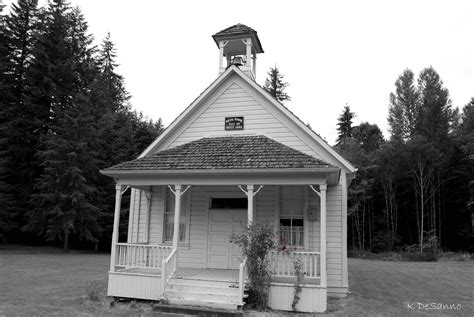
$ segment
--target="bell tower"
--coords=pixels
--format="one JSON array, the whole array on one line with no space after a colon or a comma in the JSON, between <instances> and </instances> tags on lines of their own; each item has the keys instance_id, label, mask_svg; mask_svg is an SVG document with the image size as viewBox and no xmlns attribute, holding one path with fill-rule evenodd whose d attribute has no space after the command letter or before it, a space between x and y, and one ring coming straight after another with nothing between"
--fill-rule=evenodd
<instances>
[{"instance_id":1,"label":"bell tower","mask_svg":"<svg viewBox=\"0 0 474 317\"><path fill-rule=\"evenodd\" d=\"M223 73L230 65L236 65L246 74L255 81L256 75L256 64L257 54L264 52L256 31L246 25L240 24L236 24L217 33L212 36L219 49L219 75ZM224 60L226 61L226 65L224 67Z\"/></svg>"}]
</instances>

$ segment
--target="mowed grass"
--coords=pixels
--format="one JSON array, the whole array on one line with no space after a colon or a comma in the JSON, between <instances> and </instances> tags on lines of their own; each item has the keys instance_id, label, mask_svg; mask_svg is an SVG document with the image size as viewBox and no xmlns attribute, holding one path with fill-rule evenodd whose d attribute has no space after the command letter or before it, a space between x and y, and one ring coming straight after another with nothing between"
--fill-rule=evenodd
<instances>
[{"instance_id":1,"label":"mowed grass","mask_svg":"<svg viewBox=\"0 0 474 317\"><path fill-rule=\"evenodd\" d=\"M106 315L153 315L150 304L137 302L117 304L110 308L111 300L106 297L106 283L110 256L106 254L75 252L65 253L58 249L41 247L8 246L0 245L0 316L21 315L65 315L69 316ZM472 261L466 262L449 261L428 263L416 262L398 262L349 259L349 276L351 295L346 299L330 299L328 315L341 316L407 316L411 315L442 316L474 316L474 266ZM429 303L460 304L462 309L455 311L412 310L407 307L408 303ZM100 301L93 301L88 298L86 288L91 283L100 290ZM163 313L154 313L162 317Z\"/></svg>"},{"instance_id":2,"label":"mowed grass","mask_svg":"<svg viewBox=\"0 0 474 317\"><path fill-rule=\"evenodd\" d=\"M338 316L365 316L370 315L393 316L474 316L474 261L409 262L403 261L384 261L357 259L349 259L349 281L351 294L348 298L332 304L339 310L334 313ZM457 310L450 310L418 309L429 303L444 304L460 304L461 308Z\"/></svg>"}]
</instances>

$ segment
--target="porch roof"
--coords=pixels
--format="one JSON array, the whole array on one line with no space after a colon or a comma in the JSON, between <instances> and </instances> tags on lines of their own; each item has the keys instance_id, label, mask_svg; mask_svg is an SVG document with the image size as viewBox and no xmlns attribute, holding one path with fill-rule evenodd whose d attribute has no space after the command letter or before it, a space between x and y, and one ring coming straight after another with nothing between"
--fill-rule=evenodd
<instances>
[{"instance_id":1,"label":"porch roof","mask_svg":"<svg viewBox=\"0 0 474 317\"><path fill-rule=\"evenodd\" d=\"M103 174L119 178L142 175L148 177L154 175L169 176L175 174L182 175L207 176L218 174L235 174L239 175L250 174L256 175L261 174L291 174L295 176L304 174L327 178L331 173L332 179L329 183L334 183L340 173L340 169L322 160L296 150L262 135L243 135L238 136L227 136L203 138L141 158L119 164L103 170Z\"/></svg>"}]
</instances>

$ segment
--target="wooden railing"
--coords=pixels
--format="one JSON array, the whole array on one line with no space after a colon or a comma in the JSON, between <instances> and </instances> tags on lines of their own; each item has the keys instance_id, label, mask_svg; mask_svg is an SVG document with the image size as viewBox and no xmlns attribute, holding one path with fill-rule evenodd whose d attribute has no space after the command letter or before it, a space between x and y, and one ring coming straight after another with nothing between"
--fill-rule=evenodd
<instances>
[{"instance_id":1,"label":"wooden railing","mask_svg":"<svg viewBox=\"0 0 474 317\"><path fill-rule=\"evenodd\" d=\"M244 293L245 281L247 277L247 269L246 260L244 257L244 260L240 263L239 268L239 290L240 298L243 300Z\"/></svg>"},{"instance_id":2,"label":"wooden railing","mask_svg":"<svg viewBox=\"0 0 474 317\"><path fill-rule=\"evenodd\" d=\"M148 268L161 269L162 261L168 257L171 252L172 248L171 246L150 245L123 243L116 243L116 260L115 265L127 268Z\"/></svg>"},{"instance_id":3,"label":"wooden railing","mask_svg":"<svg viewBox=\"0 0 474 317\"><path fill-rule=\"evenodd\" d=\"M273 272L276 277L295 277L294 262L297 258L301 259L303 266L303 270L305 278L311 278L320 279L320 252L296 251L292 251L281 253L275 251L271 251L269 255L270 262L273 262Z\"/></svg>"},{"instance_id":4,"label":"wooden railing","mask_svg":"<svg viewBox=\"0 0 474 317\"><path fill-rule=\"evenodd\" d=\"M175 272L177 268L177 256L178 252L175 248L169 255L167 258L162 261L161 272L161 293L164 294L165 287L166 285L169 281L171 277Z\"/></svg>"}]
</instances>

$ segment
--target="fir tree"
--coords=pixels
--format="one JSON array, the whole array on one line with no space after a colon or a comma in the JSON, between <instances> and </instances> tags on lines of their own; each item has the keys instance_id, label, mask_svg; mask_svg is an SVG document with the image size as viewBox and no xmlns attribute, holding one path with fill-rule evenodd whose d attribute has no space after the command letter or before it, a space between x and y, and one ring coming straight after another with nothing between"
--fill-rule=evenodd
<instances>
[{"instance_id":1,"label":"fir tree","mask_svg":"<svg viewBox=\"0 0 474 317\"><path fill-rule=\"evenodd\" d=\"M420 97L420 110L418 116L418 121L417 132L431 142L435 142L441 145L446 143L449 135L453 117L453 112L451 108L451 102L449 98L449 93L447 89L443 87L443 83L438 74L431 66L421 71L418 80L418 90Z\"/></svg>"},{"instance_id":2,"label":"fir tree","mask_svg":"<svg viewBox=\"0 0 474 317\"><path fill-rule=\"evenodd\" d=\"M37 23L39 16L36 0L21 0L16 4L12 4L10 14L3 19L1 35L4 39L0 40L0 64L1 70L0 89L1 111L2 133L4 140L4 180L8 186L6 186L12 201L7 210L12 221L11 230L19 227L25 213L28 209L27 198L32 189L32 185L39 172L37 161L35 154L39 146L38 127L38 121L36 115L27 102L29 86L27 76L33 56L32 51L37 35L39 24Z\"/></svg>"},{"instance_id":3,"label":"fir tree","mask_svg":"<svg viewBox=\"0 0 474 317\"><path fill-rule=\"evenodd\" d=\"M384 138L382 133L379 127L375 124L371 124L367 122L360 123L360 125L353 127L352 133L354 138L358 141L362 150L366 153L373 152L377 150L382 146L384 142Z\"/></svg>"},{"instance_id":4,"label":"fir tree","mask_svg":"<svg viewBox=\"0 0 474 317\"><path fill-rule=\"evenodd\" d=\"M419 95L414 83L414 75L412 71L407 68L399 77L395 83L396 88L395 93L390 93L390 100L388 121L390 128L391 136L394 141L401 142L405 142L411 138L415 132L416 126L416 122L419 110Z\"/></svg>"},{"instance_id":5,"label":"fir tree","mask_svg":"<svg viewBox=\"0 0 474 317\"><path fill-rule=\"evenodd\" d=\"M352 121L356 114L350 111L350 107L346 104L341 115L338 118L338 124L337 122L338 128L337 127L338 133L338 137L336 141L336 146L340 146L344 144L348 139L352 137L352 132L353 128L352 125Z\"/></svg>"},{"instance_id":6,"label":"fir tree","mask_svg":"<svg viewBox=\"0 0 474 317\"><path fill-rule=\"evenodd\" d=\"M29 223L23 229L36 232L49 240L62 240L67 250L70 233L75 233L80 240L95 241L95 236L100 230L97 221L100 210L95 205L97 198L92 181L98 177L98 167L95 158L95 139L97 124L92 115L93 109L90 98L90 88L96 73L92 57L93 51L90 47L92 40L87 31L87 25L79 9L72 9L63 0L56 0L51 2L46 13L46 24L34 52L35 56L31 78L36 90L32 92L32 101L35 108L48 109L49 115L43 127L43 150L38 151L37 156L41 159L43 172L36 185L37 192L32 196L31 202L33 209L28 213Z\"/></svg>"},{"instance_id":7,"label":"fir tree","mask_svg":"<svg viewBox=\"0 0 474 317\"><path fill-rule=\"evenodd\" d=\"M279 102L283 103L292 99L284 90L290 85L286 82L284 82L284 75L281 74L276 65L275 67L271 68L267 74L268 78L265 80L264 89Z\"/></svg>"}]
</instances>

